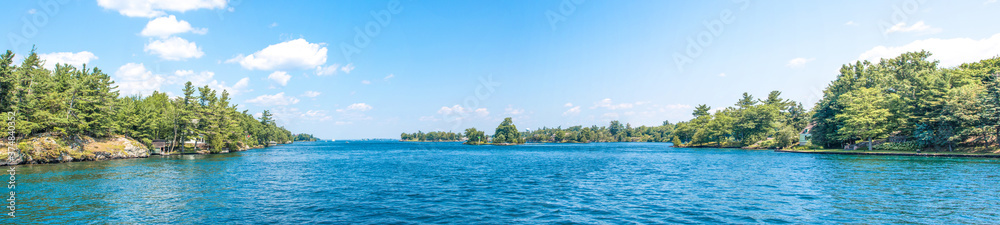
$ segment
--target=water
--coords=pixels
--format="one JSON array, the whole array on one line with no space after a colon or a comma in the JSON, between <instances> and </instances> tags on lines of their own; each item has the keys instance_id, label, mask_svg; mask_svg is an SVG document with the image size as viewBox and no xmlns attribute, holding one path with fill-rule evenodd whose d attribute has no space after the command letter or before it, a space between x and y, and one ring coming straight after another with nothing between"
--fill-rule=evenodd
<instances>
[{"instance_id":1,"label":"water","mask_svg":"<svg viewBox=\"0 0 1000 225\"><path fill-rule=\"evenodd\" d=\"M346 142L300 143L231 154L163 157L93 162L18 166L17 220L3 222L64 224L69 223L265 224L284 223L384 224L391 223L448 223L471 224L552 223L908 223L950 224L959 223L995 223L1000 220L1000 159L819 155L731 149L684 149L656 143L555 144L512 146L467 146L456 143Z\"/></svg>"}]
</instances>

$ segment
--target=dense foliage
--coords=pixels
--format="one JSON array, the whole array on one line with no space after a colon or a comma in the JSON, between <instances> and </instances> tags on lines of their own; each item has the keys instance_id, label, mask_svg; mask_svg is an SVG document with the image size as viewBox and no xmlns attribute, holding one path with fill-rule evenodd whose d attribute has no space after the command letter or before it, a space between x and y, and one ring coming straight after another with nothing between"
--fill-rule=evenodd
<instances>
[{"instance_id":1,"label":"dense foliage","mask_svg":"<svg viewBox=\"0 0 1000 225\"><path fill-rule=\"evenodd\" d=\"M732 106L717 111L706 105L698 105L692 114L693 119L675 124L667 122L654 127L623 125L618 121L611 121L608 127L584 126L545 128L519 133L510 118L506 118L497 128L492 140L494 144L528 142L581 143L598 142L671 142L678 146L773 148L784 148L798 144L802 132L809 131L808 146L813 147L839 148L864 144L868 149L899 150L933 149L938 150L961 148L967 150L996 149L1000 135L1000 57L964 64L954 68L938 68L938 62L929 60L930 52L923 51L906 53L892 59L883 59L876 63L861 61L843 66L837 79L828 86L823 97L810 112L801 103L781 98L781 91L772 91L763 100L746 93ZM472 145L487 143L486 136L473 127L464 132Z\"/></svg>"},{"instance_id":2,"label":"dense foliage","mask_svg":"<svg viewBox=\"0 0 1000 225\"><path fill-rule=\"evenodd\" d=\"M545 127L523 133L527 142L575 143L606 142L670 142L669 138L674 129L674 125L665 120L662 126L649 127L645 126L633 127L629 124L622 125L619 121L611 121L608 127L603 126L599 127L595 125L590 127L574 126L564 129L562 127L550 128Z\"/></svg>"},{"instance_id":3,"label":"dense foliage","mask_svg":"<svg viewBox=\"0 0 1000 225\"><path fill-rule=\"evenodd\" d=\"M487 136L486 136L484 131L480 131L475 128L467 128L465 131L464 135L467 139L468 140L464 143L467 144L485 144L488 140Z\"/></svg>"},{"instance_id":4,"label":"dense foliage","mask_svg":"<svg viewBox=\"0 0 1000 225\"><path fill-rule=\"evenodd\" d=\"M711 107L704 105L699 105L692 114L695 118L685 122L676 124L670 141L679 146L749 147L772 148L791 146L798 141L798 133L808 125L809 113L803 108L802 104L789 100L782 99L780 91L771 91L766 99L756 99L748 93L744 93L742 98L733 106L711 113Z\"/></svg>"},{"instance_id":5,"label":"dense foliage","mask_svg":"<svg viewBox=\"0 0 1000 225\"><path fill-rule=\"evenodd\" d=\"M831 148L841 148L845 145L866 142L869 147L874 140L892 137L896 140L904 140L907 144L890 144L882 147L913 146L918 149L952 150L957 147L973 148L995 146L1000 135L1000 88L1000 57L961 65L955 68L938 68L938 62L928 60L932 53L922 51L906 53L892 59L884 59L876 63L861 61L843 66L837 79L830 84L824 92L824 98L817 104L813 118L816 123L812 142Z\"/></svg>"},{"instance_id":6,"label":"dense foliage","mask_svg":"<svg viewBox=\"0 0 1000 225\"><path fill-rule=\"evenodd\" d=\"M496 129L492 141L493 144L520 144L526 142L522 137L521 139L521 134L513 123L511 117L506 117Z\"/></svg>"},{"instance_id":7,"label":"dense foliage","mask_svg":"<svg viewBox=\"0 0 1000 225\"><path fill-rule=\"evenodd\" d=\"M149 96L120 96L114 81L99 69L83 67L78 69L70 65L56 65L54 71L43 68L44 63L33 50L23 61L20 66L13 65L14 54L8 50L0 59L0 111L15 114L16 132L19 139L34 134L52 132L68 136L82 135L96 137L104 137L112 135L126 135L150 146L154 139L163 139L176 143L198 138L208 144L212 152L220 152L223 148L236 149L266 144L270 142L284 143L292 140L291 132L276 125L269 112L265 110L259 120L245 111L237 111L236 105L230 103L229 93L223 89L221 95L207 86L195 87L188 81L183 90L183 96L171 98L164 93L156 92ZM179 143L176 148L184 149Z\"/></svg>"},{"instance_id":8,"label":"dense foliage","mask_svg":"<svg viewBox=\"0 0 1000 225\"><path fill-rule=\"evenodd\" d=\"M310 134L303 134L305 133L301 134L294 135L293 140L294 141L315 141L319 140L319 139Z\"/></svg>"},{"instance_id":9,"label":"dense foliage","mask_svg":"<svg viewBox=\"0 0 1000 225\"><path fill-rule=\"evenodd\" d=\"M402 141L429 141L433 142L438 141L458 141L462 139L462 135L451 132L436 131L425 133L421 131L416 132L418 133L402 133L400 137Z\"/></svg>"}]
</instances>

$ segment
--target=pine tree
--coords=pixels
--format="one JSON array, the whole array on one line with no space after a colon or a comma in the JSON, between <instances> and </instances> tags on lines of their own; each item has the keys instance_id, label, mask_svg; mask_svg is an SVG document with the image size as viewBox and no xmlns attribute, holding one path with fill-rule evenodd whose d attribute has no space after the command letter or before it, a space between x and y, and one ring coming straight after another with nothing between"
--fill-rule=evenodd
<instances>
[{"instance_id":1,"label":"pine tree","mask_svg":"<svg viewBox=\"0 0 1000 225\"><path fill-rule=\"evenodd\" d=\"M980 96L979 101L981 106L982 106L980 115L981 123L977 126L984 131L986 137L984 138L988 143L991 139L993 144L1000 144L1000 74L994 74L985 85L984 91Z\"/></svg>"}]
</instances>

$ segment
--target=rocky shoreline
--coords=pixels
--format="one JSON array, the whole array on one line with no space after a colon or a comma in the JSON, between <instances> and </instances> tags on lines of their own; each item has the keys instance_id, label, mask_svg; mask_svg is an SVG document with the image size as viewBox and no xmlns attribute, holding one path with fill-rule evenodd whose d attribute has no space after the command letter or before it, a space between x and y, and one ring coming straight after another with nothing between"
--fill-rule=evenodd
<instances>
[{"instance_id":1,"label":"rocky shoreline","mask_svg":"<svg viewBox=\"0 0 1000 225\"><path fill-rule=\"evenodd\" d=\"M11 147L18 151L0 153L0 158L7 160L0 161L0 165L57 163L77 161L93 161L115 159L138 158L144 158L149 156L149 149L144 145L133 139L120 135L97 139L85 136L64 137L48 134L42 134L37 136L31 137L17 143L17 146L10 146L6 143L0 143L0 148L7 149Z\"/></svg>"},{"instance_id":2,"label":"rocky shoreline","mask_svg":"<svg viewBox=\"0 0 1000 225\"><path fill-rule=\"evenodd\" d=\"M0 165L39 164L87 161L96 161L118 159L145 158L153 155L147 146L134 139L121 135L116 135L109 137L97 139L85 136L64 137L50 134L42 134L17 142L17 146L8 146L8 142L0 142L0 148L5 150L0 152L0 160ZM234 151L224 151L219 153L237 152L260 148L265 146L244 146ZM195 154L212 154L206 150L201 150ZM8 147L17 151L7 152ZM176 155L178 153L165 155Z\"/></svg>"}]
</instances>

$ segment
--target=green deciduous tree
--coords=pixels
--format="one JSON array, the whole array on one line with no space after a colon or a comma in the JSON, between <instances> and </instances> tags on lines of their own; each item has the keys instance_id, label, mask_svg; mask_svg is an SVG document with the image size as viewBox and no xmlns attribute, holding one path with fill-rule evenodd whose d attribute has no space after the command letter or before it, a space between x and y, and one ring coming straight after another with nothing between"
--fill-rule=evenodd
<instances>
[{"instance_id":1,"label":"green deciduous tree","mask_svg":"<svg viewBox=\"0 0 1000 225\"><path fill-rule=\"evenodd\" d=\"M854 91L846 93L840 97L843 110L843 113L837 115L838 119L844 121L844 126L839 129L838 133L846 137L855 137L861 140L867 140L869 151L872 147L872 139L881 137L888 133L888 119L891 115L888 108L888 98L885 94L874 88L862 88Z\"/></svg>"}]
</instances>

